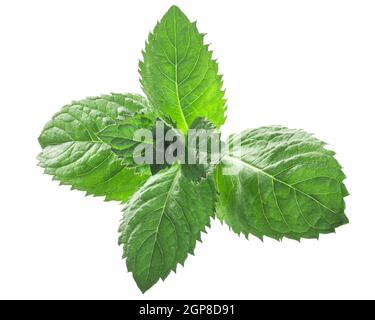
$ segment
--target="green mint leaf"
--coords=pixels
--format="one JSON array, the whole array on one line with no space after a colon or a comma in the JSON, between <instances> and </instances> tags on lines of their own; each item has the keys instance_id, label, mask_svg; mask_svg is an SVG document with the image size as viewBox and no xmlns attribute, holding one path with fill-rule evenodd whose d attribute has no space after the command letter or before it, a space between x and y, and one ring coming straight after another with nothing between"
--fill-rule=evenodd
<instances>
[{"instance_id":1,"label":"green mint leaf","mask_svg":"<svg viewBox=\"0 0 375 320\"><path fill-rule=\"evenodd\" d=\"M100 139L99 133L110 126L115 126L138 113L144 113L148 107L146 100L140 96L128 94L114 94L74 102L62 108L46 125L38 139L43 149L42 153L38 156L40 166L45 168L45 173L52 175L64 185L71 185L73 189L85 191L90 195L105 196L105 200L116 200L124 202L146 181L151 173L144 171L140 174L122 164L122 159L112 151L112 146Z\"/></svg>"},{"instance_id":2,"label":"green mint leaf","mask_svg":"<svg viewBox=\"0 0 375 320\"><path fill-rule=\"evenodd\" d=\"M98 133L98 137L104 142L111 146L113 152L122 158L122 164L128 167L136 168L138 172L140 170L148 170L151 168L147 163L141 166L134 161L134 157L137 153L137 147L141 144L148 144L152 150L154 143L153 137L142 137L136 134L138 130L148 130L152 132L155 120L154 117L147 114L135 114L120 122L107 126Z\"/></svg>"},{"instance_id":3,"label":"green mint leaf","mask_svg":"<svg viewBox=\"0 0 375 320\"><path fill-rule=\"evenodd\" d=\"M154 30L149 36L147 45L143 53L144 61L140 63L140 73L142 86L156 113L165 121L171 124L169 119L176 123L177 128L186 133L189 127L197 117L203 117L211 121L216 127L220 127L225 121L225 101L222 89L222 78L218 73L218 65L212 58L212 53L204 43L204 36L198 32L195 23L191 23L182 11L177 7L173 5L157 25Z\"/></svg>"},{"instance_id":4,"label":"green mint leaf","mask_svg":"<svg viewBox=\"0 0 375 320\"><path fill-rule=\"evenodd\" d=\"M125 207L123 220L119 229L120 234L119 243L123 244L124 256L127 260L128 271L132 272L138 286L143 293L150 288L160 279L165 279L171 271L175 271L178 264L183 264L189 253L193 254L196 243L200 238L200 234L210 222L210 217L214 214L215 192L210 180L206 180L198 185L192 183L182 175L180 165L176 164L171 167L163 170L152 176L138 192L134 194Z\"/></svg>"},{"instance_id":5,"label":"green mint leaf","mask_svg":"<svg viewBox=\"0 0 375 320\"><path fill-rule=\"evenodd\" d=\"M135 135L136 131L140 129L146 129L153 130L153 121L146 117L137 114L128 118L127 119L116 124L112 124L106 127L98 132L98 137L104 142L108 144L115 150L119 152L131 149L136 145L142 142L152 144L154 139L148 140L143 140L139 138Z\"/></svg>"},{"instance_id":6,"label":"green mint leaf","mask_svg":"<svg viewBox=\"0 0 375 320\"><path fill-rule=\"evenodd\" d=\"M218 219L225 221L236 233L242 233L246 236L250 233L260 238L266 236L277 239L285 237L298 240L302 238L318 238L319 234L334 232L335 228L347 223L348 220L344 213L345 207L344 197L348 194L343 183L345 176L339 164L334 157L334 152L325 149L325 144L311 135L301 130L293 130L281 127L265 127L246 131L241 136L241 143L239 144L239 135L230 137L228 143L232 148L232 153L225 156L216 171L216 182L219 195L217 210Z\"/></svg>"}]
</instances>

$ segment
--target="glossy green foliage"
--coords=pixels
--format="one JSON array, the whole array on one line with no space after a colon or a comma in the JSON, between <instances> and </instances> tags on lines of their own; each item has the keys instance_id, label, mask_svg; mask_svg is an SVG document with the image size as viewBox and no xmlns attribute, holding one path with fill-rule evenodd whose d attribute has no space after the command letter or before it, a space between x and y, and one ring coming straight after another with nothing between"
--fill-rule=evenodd
<instances>
[{"instance_id":1,"label":"glossy green foliage","mask_svg":"<svg viewBox=\"0 0 375 320\"><path fill-rule=\"evenodd\" d=\"M311 135L301 130L292 130L281 127L265 127L246 131L239 135L231 136L228 143L231 147L232 154L225 156L216 172L217 189L220 195L217 207L217 216L224 221L237 233L252 234L260 238L267 236L280 240L284 237L298 240L302 238L318 238L319 234L334 232L335 228L349 222L344 214L345 206L343 198L348 194L343 183L345 177L338 162L334 159L334 153L324 148L325 144Z\"/></svg>"},{"instance_id":2,"label":"glossy green foliage","mask_svg":"<svg viewBox=\"0 0 375 320\"><path fill-rule=\"evenodd\" d=\"M144 61L140 63L140 73L142 86L156 113L163 119L171 124L175 123L177 128L186 133L190 126L197 117L203 117L209 120L219 128L225 121L225 103L221 77L218 73L217 63L212 58L212 53L204 43L202 34L198 32L196 24L191 22L179 8L172 6L149 36L147 44L143 54Z\"/></svg>"},{"instance_id":3,"label":"glossy green foliage","mask_svg":"<svg viewBox=\"0 0 375 320\"><path fill-rule=\"evenodd\" d=\"M140 166L136 163L134 159L137 155L137 147L141 144L146 144L153 148L154 140L152 136L148 137L142 137L137 135L137 131L140 129L152 131L154 129L155 119L152 115L148 114L140 113L131 116L115 124L107 126L98 133L98 136L101 140L109 145L114 153L122 158L122 165L132 168L136 168L138 172L143 171L148 172L150 169L148 165ZM137 156L141 155L139 151Z\"/></svg>"},{"instance_id":4,"label":"glossy green foliage","mask_svg":"<svg viewBox=\"0 0 375 320\"><path fill-rule=\"evenodd\" d=\"M189 130L214 130L217 134L225 119L226 103L217 64L197 28L176 6L172 6L150 34L139 67L142 87L147 97L128 94L115 94L82 100L63 107L46 125L39 138L42 151L38 158L42 167L60 183L96 196L104 196L106 200L126 202L119 231L119 240L127 266L141 291L145 292L161 279L163 280L192 254L201 234L210 223L210 218L216 216L238 234L252 234L261 239L266 236L279 240L285 237L297 240L304 238L318 238L320 234L330 233L347 222L344 199L348 193L343 183L345 176L332 151L327 150L324 143L302 130L293 130L281 127L264 127L233 135L227 140L228 152L215 155L211 148L213 140L209 137L206 150L198 150L189 145ZM176 141L184 144L185 155L172 163L158 162L140 164L136 159L139 145L150 146L154 156L163 152L164 159L174 154L176 143L164 137L169 129L179 133ZM186 164L192 154L199 159L208 159L208 163ZM138 129L149 130L149 137L142 139L135 135ZM163 124L161 145L156 140L159 124Z\"/></svg>"},{"instance_id":5,"label":"glossy green foliage","mask_svg":"<svg viewBox=\"0 0 375 320\"><path fill-rule=\"evenodd\" d=\"M210 180L206 180L198 185L194 184L182 174L180 165L176 165L160 171L149 179L145 185L137 192L127 204L124 210L124 217L120 227L120 244L124 244L124 255L127 259L128 270L132 272L139 287L143 292L147 290L160 279L165 279L171 271L175 271L178 263L183 264L189 253L193 254L196 243L200 238L200 234L210 222L210 218L214 213L215 196L214 187Z\"/></svg>"},{"instance_id":6,"label":"glossy green foliage","mask_svg":"<svg viewBox=\"0 0 375 320\"><path fill-rule=\"evenodd\" d=\"M127 94L115 94L75 102L62 108L46 125L38 139L43 149L42 153L38 156L40 166L45 167L45 173L52 175L64 185L71 185L73 189L85 191L90 195L104 196L106 200L116 200L124 202L146 181L150 174L144 171L140 174L131 168L127 168L122 162L121 158L113 152L110 145L99 138L99 133L109 126L115 126L139 112L143 112L147 104L143 97Z\"/></svg>"}]
</instances>

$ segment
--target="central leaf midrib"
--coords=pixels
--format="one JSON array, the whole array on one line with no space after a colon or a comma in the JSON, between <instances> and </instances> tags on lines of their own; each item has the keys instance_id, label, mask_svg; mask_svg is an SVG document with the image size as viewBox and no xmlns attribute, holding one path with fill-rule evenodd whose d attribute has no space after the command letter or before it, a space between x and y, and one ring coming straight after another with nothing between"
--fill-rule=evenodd
<instances>
[{"instance_id":1,"label":"central leaf midrib","mask_svg":"<svg viewBox=\"0 0 375 320\"><path fill-rule=\"evenodd\" d=\"M178 80L178 62L177 41L177 35L176 14L176 8L174 8L174 41L175 65L174 64L175 72L175 88L176 94L177 104L181 117L183 121L183 128L184 132L187 132L189 127L188 126L182 107L179 93Z\"/></svg>"},{"instance_id":2,"label":"central leaf midrib","mask_svg":"<svg viewBox=\"0 0 375 320\"><path fill-rule=\"evenodd\" d=\"M146 279L150 280L149 279L149 275L151 267L151 262L152 264L153 257L155 250L155 245L156 245L159 232L160 224L161 226L161 221L163 220L164 214L166 210L167 203L170 197L171 193L171 192L174 188L177 180L178 174L177 170L174 174L174 178L173 178L167 193L166 196L163 206L160 210L161 210L160 219L159 219L157 227L155 231L155 235L152 248L152 255L150 261L149 266L147 269L147 275Z\"/></svg>"}]
</instances>

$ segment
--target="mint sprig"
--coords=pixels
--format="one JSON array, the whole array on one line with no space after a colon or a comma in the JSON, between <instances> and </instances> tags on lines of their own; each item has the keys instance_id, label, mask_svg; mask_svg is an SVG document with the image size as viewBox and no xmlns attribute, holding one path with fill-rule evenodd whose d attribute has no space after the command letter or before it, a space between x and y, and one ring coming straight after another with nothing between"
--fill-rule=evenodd
<instances>
[{"instance_id":1,"label":"mint sprig","mask_svg":"<svg viewBox=\"0 0 375 320\"><path fill-rule=\"evenodd\" d=\"M182 160L169 164L156 163L141 165L134 162L133 153L143 141L133 138L136 129L148 129L155 133L155 128L160 121L180 132L184 141L190 129L218 129L225 121L226 102L222 88L222 78L218 73L218 66L197 28L178 7L172 6L150 34L139 67L142 87L146 97L130 94L114 94L76 101L62 108L46 125L39 138L42 151L38 158L45 172L61 183L95 196L104 196L106 200L114 200L126 203L119 231L128 270L132 272L138 286L144 293L161 279L165 279L179 264L183 265L189 254L193 254L197 240L210 224L210 219L215 216L227 224L236 234L254 235L261 239L265 236L280 240L284 237L297 240L304 238L318 238L320 234L334 232L337 227L347 223L344 198L348 195L344 182L345 176L332 151L325 149L325 143L302 130L295 130L277 126L248 130L238 135L232 135L226 142L229 151L221 157L219 163L199 164L185 164ZM156 136L152 135L146 143L152 144Z\"/></svg>"}]
</instances>

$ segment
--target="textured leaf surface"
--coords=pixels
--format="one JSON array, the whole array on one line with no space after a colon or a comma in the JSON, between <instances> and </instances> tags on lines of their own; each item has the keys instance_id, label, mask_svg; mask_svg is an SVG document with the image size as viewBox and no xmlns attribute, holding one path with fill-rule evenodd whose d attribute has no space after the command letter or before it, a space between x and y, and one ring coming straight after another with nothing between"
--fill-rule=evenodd
<instances>
[{"instance_id":1,"label":"textured leaf surface","mask_svg":"<svg viewBox=\"0 0 375 320\"><path fill-rule=\"evenodd\" d=\"M198 32L195 23L191 23L188 18L174 5L156 26L153 32L149 37L144 53L144 61L140 63L141 82L145 92L156 112L160 117L170 124L174 121L185 134L191 123L199 116L206 118L218 127L224 123L225 103L221 77L218 73L217 63L212 58L212 53L203 42L203 35Z\"/></svg>"},{"instance_id":2,"label":"textured leaf surface","mask_svg":"<svg viewBox=\"0 0 375 320\"><path fill-rule=\"evenodd\" d=\"M140 96L127 94L115 94L107 96L97 97L75 102L62 108L47 124L38 139L44 151L38 157L41 166L45 168L45 173L52 175L64 185L70 185L75 189L81 190L96 196L105 196L107 200L125 201L133 194L135 190L143 184L149 175L144 172L141 174L135 173L134 169L127 168L122 164L122 160L111 150L111 146L98 137L98 133L109 126L114 126L139 112L145 112L148 106L146 100Z\"/></svg>"},{"instance_id":3,"label":"textured leaf surface","mask_svg":"<svg viewBox=\"0 0 375 320\"><path fill-rule=\"evenodd\" d=\"M155 123L155 119L144 114L135 114L120 122L106 127L98 133L98 137L104 142L111 146L113 152L122 158L122 164L129 167L137 168L137 172L146 170L150 170L150 166L147 164L140 166L133 160L135 155L141 156L141 152L136 152L137 146L141 144L145 145L149 145L152 150L154 143L152 133ZM149 130L152 135L149 137L141 137L136 135L136 131L141 130Z\"/></svg>"},{"instance_id":4,"label":"textured leaf surface","mask_svg":"<svg viewBox=\"0 0 375 320\"><path fill-rule=\"evenodd\" d=\"M214 212L215 193L213 185L208 179L198 184L194 184L181 173L181 167L177 164L169 168L160 171L149 179L145 185L130 199L124 210L124 217L119 230L121 234L119 241L123 245L124 255L127 259L128 270L132 272L138 287L144 292L154 285L160 279L165 279L171 271L175 271L178 263L183 264L189 253L193 254L196 243L200 238L200 233L209 225L210 219Z\"/></svg>"},{"instance_id":5,"label":"textured leaf surface","mask_svg":"<svg viewBox=\"0 0 375 320\"><path fill-rule=\"evenodd\" d=\"M241 135L241 149L233 143L240 137L232 135L227 143L233 147L234 154L225 156L216 173L216 180L219 196L217 211L217 216L224 221L237 233L252 234L260 238L267 236L277 239L284 237L298 240L302 238L318 238L319 234L334 232L335 228L348 222L344 213L345 207L344 198L347 194L343 181L345 177L338 162L334 159L334 153L324 148L325 144L302 130L292 130L281 127L265 127L246 131ZM226 175L225 172L238 172L233 175Z\"/></svg>"},{"instance_id":6,"label":"textured leaf surface","mask_svg":"<svg viewBox=\"0 0 375 320\"><path fill-rule=\"evenodd\" d=\"M142 142L153 144L153 139L144 141L145 140L138 139L135 135L136 131L140 129L144 129L153 130L154 125L153 121L142 115L136 115L128 118L115 124L110 125L106 127L98 133L99 138L104 142L110 145L116 150L120 151L124 151L132 148L136 145Z\"/></svg>"}]
</instances>

